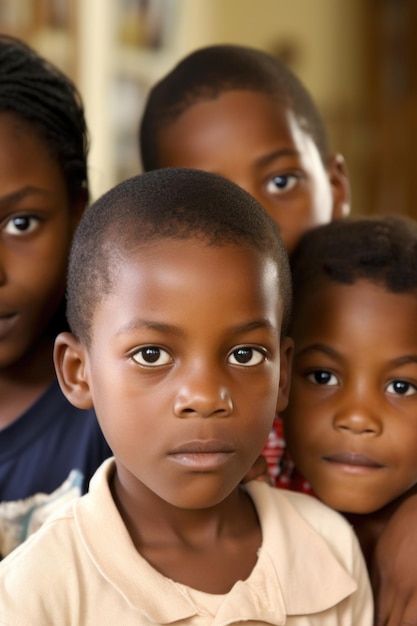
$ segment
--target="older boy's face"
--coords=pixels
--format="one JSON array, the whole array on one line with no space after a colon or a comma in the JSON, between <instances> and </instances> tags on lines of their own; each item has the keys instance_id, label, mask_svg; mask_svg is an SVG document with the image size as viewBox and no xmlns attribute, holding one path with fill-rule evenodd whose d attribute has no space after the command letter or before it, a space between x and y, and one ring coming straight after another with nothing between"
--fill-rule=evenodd
<instances>
[{"instance_id":1,"label":"older boy's face","mask_svg":"<svg viewBox=\"0 0 417 626\"><path fill-rule=\"evenodd\" d=\"M278 225L287 250L291 252L303 232L313 226L331 221L333 217L342 216L346 206L346 178L336 163L332 163L332 172L326 171L314 142L310 136L302 130L292 114L271 97L255 92L238 90L223 93L215 99L198 103L186 110L178 119L161 130L158 137L159 162L161 167L186 166L217 173L241 186L259 201Z\"/></svg>"},{"instance_id":2,"label":"older boy's face","mask_svg":"<svg viewBox=\"0 0 417 626\"><path fill-rule=\"evenodd\" d=\"M289 407L284 413L286 438L295 462L320 498L332 507L344 512L369 513L379 509L405 492L417 482L417 298L415 294L393 294L367 281L345 286L329 281L307 296L298 308L293 330L295 345L292 384Z\"/></svg>"},{"instance_id":3,"label":"older boy's face","mask_svg":"<svg viewBox=\"0 0 417 626\"><path fill-rule=\"evenodd\" d=\"M259 455L270 430L277 406L282 409L286 403L284 395L278 399L281 359L282 385L286 382L291 341L287 341L280 347L280 326L281 306L276 285L276 267L272 262L233 245L211 247L194 240L162 240L134 253L122 261L113 292L98 305L94 317L92 341L87 353L88 384L102 429L117 459L119 483L122 491L136 494L140 498L161 499L181 508L204 508L222 501L236 486Z\"/></svg>"}]
</instances>

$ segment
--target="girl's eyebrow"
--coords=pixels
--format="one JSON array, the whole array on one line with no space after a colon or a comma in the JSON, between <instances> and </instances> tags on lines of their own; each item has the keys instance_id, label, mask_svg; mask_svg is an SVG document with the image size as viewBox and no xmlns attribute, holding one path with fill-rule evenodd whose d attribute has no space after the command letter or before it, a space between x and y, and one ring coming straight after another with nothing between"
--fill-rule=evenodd
<instances>
[{"instance_id":1,"label":"girl's eyebrow","mask_svg":"<svg viewBox=\"0 0 417 626\"><path fill-rule=\"evenodd\" d=\"M47 191L37 187L31 186L27 186L5 195L0 197L0 209L5 207L11 204L16 203L28 196L33 194L40 195L47 195Z\"/></svg>"}]
</instances>

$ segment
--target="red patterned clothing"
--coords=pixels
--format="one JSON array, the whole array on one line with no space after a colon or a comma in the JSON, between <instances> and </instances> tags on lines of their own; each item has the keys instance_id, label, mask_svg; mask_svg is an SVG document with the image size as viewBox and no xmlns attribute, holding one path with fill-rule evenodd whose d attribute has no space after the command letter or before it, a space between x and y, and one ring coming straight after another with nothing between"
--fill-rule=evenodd
<instances>
[{"instance_id":1,"label":"red patterned clothing","mask_svg":"<svg viewBox=\"0 0 417 626\"><path fill-rule=\"evenodd\" d=\"M274 481L275 486L277 487L314 495L310 485L297 470L294 465L286 448L283 429L283 420L278 414L274 421L273 426L262 454L265 458L267 462L269 472Z\"/></svg>"}]
</instances>

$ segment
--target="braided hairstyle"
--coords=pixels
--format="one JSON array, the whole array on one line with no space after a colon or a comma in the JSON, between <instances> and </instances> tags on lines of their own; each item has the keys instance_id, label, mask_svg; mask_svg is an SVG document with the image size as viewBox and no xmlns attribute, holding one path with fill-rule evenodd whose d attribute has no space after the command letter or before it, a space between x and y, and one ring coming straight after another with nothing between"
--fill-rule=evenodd
<instances>
[{"instance_id":1,"label":"braided hairstyle","mask_svg":"<svg viewBox=\"0 0 417 626\"><path fill-rule=\"evenodd\" d=\"M88 200L88 178L87 169L88 135L81 98L73 82L53 65L20 40L10 36L0 35L0 112L10 112L23 119L36 129L61 167L66 182L70 203L74 202L82 192Z\"/></svg>"}]
</instances>

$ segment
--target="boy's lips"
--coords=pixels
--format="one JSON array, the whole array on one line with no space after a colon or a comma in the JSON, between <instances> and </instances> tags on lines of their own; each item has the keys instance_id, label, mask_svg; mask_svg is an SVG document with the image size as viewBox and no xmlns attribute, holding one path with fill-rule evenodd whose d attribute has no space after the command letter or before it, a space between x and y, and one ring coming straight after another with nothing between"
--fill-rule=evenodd
<instances>
[{"instance_id":1,"label":"boy's lips","mask_svg":"<svg viewBox=\"0 0 417 626\"><path fill-rule=\"evenodd\" d=\"M229 444L222 441L212 440L196 440L181 444L168 453L168 457L180 465L196 470L204 471L215 470L226 462L235 452L234 448Z\"/></svg>"},{"instance_id":2,"label":"boy's lips","mask_svg":"<svg viewBox=\"0 0 417 626\"><path fill-rule=\"evenodd\" d=\"M352 471L363 469L381 469L383 465L366 455L354 452L340 452L334 454L323 456L323 460L331 464L353 469Z\"/></svg>"}]
</instances>

